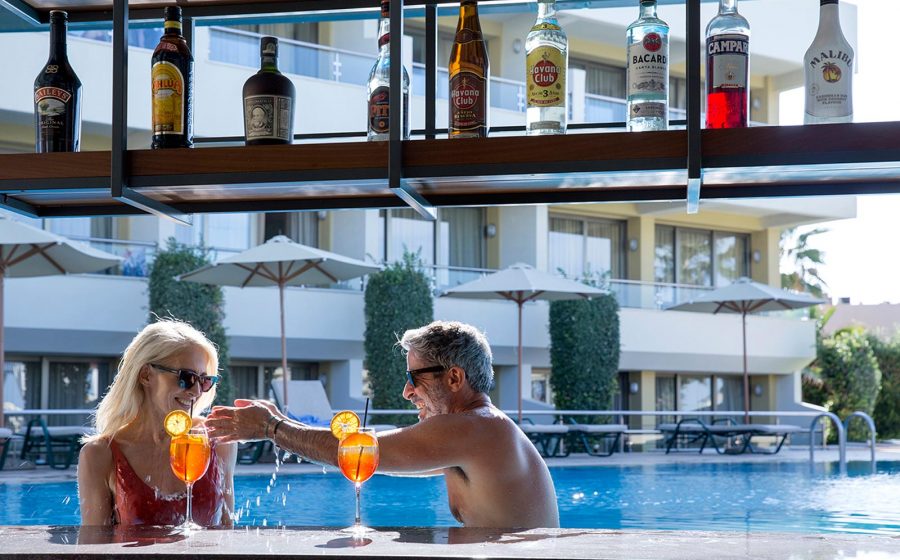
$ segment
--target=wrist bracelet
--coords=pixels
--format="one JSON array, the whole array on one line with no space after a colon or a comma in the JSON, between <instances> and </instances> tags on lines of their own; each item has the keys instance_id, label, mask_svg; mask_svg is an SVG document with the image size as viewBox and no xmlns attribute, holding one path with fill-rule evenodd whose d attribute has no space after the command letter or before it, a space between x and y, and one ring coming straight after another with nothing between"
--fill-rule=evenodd
<instances>
[{"instance_id":1,"label":"wrist bracelet","mask_svg":"<svg viewBox=\"0 0 900 560\"><path fill-rule=\"evenodd\" d=\"M277 434L277 430L278 428L285 420L286 419L282 418L275 423L273 428L272 431L272 438L274 442L274 439Z\"/></svg>"},{"instance_id":2,"label":"wrist bracelet","mask_svg":"<svg viewBox=\"0 0 900 560\"><path fill-rule=\"evenodd\" d=\"M266 439L270 439L269 432L270 427L273 419L277 419L277 417L273 414L267 419L264 432L264 438Z\"/></svg>"}]
</instances>

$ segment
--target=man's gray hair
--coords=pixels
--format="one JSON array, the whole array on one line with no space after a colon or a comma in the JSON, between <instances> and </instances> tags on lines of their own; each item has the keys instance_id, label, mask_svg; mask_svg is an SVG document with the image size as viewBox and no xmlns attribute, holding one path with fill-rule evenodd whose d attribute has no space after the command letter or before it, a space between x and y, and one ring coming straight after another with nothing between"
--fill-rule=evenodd
<instances>
[{"instance_id":1,"label":"man's gray hair","mask_svg":"<svg viewBox=\"0 0 900 560\"><path fill-rule=\"evenodd\" d=\"M448 369L456 365L465 371L469 384L476 392L488 393L493 385L492 351L484 334L475 327L461 322L435 321L421 328L407 330L399 342L405 351L414 351L417 356L426 363L438 365Z\"/></svg>"}]
</instances>

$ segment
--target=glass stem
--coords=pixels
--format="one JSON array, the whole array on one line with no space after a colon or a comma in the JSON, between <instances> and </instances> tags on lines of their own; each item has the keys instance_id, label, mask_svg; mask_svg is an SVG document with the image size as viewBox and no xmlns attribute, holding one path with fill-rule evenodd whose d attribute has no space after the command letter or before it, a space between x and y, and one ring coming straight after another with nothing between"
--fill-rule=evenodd
<instances>
[{"instance_id":1,"label":"glass stem","mask_svg":"<svg viewBox=\"0 0 900 560\"><path fill-rule=\"evenodd\" d=\"M356 504L355 517L355 525L360 526L361 524L360 505L360 501L361 483L355 483Z\"/></svg>"},{"instance_id":2,"label":"glass stem","mask_svg":"<svg viewBox=\"0 0 900 560\"><path fill-rule=\"evenodd\" d=\"M187 486L187 490L186 503L187 504L186 511L186 517L185 524L193 524L192 511L192 488L193 484L190 482Z\"/></svg>"}]
</instances>

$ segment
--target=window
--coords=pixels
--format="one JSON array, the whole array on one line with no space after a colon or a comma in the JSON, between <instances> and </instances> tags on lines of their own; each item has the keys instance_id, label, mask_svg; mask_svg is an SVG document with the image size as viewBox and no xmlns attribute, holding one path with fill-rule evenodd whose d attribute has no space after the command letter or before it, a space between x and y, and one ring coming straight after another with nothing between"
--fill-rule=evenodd
<instances>
[{"instance_id":1,"label":"window","mask_svg":"<svg viewBox=\"0 0 900 560\"><path fill-rule=\"evenodd\" d=\"M100 399L105 393L111 381L109 363L97 361L81 361L59 362L51 361L49 365L48 408L55 409L92 409L96 407ZM86 423L87 415L53 415L48 418L48 425L80 425Z\"/></svg>"},{"instance_id":2,"label":"window","mask_svg":"<svg viewBox=\"0 0 900 560\"><path fill-rule=\"evenodd\" d=\"M91 218L85 217L82 218L49 219L48 224L51 232L68 237L75 238L115 239L114 218L110 217L97 217Z\"/></svg>"},{"instance_id":3,"label":"window","mask_svg":"<svg viewBox=\"0 0 900 560\"><path fill-rule=\"evenodd\" d=\"M743 378L740 376L714 376L715 385L714 406L715 410L732 411L739 411L744 409L743 388Z\"/></svg>"},{"instance_id":4,"label":"window","mask_svg":"<svg viewBox=\"0 0 900 560\"><path fill-rule=\"evenodd\" d=\"M738 278L750 275L750 241L748 235L664 226L656 226L655 264L655 281L660 282L704 286L723 286L731 283Z\"/></svg>"},{"instance_id":5,"label":"window","mask_svg":"<svg viewBox=\"0 0 900 560\"><path fill-rule=\"evenodd\" d=\"M437 283L442 286L454 286L475 279L479 273L468 269L482 269L486 268L487 248L484 233L486 221L486 211L482 208L446 208L439 211L438 230L438 262L450 268L437 270Z\"/></svg>"},{"instance_id":6,"label":"window","mask_svg":"<svg viewBox=\"0 0 900 560\"><path fill-rule=\"evenodd\" d=\"M318 212L310 211L308 212L281 212L264 214L264 237L266 241L278 235L284 235L298 243L317 248L319 244L318 230L319 226Z\"/></svg>"},{"instance_id":7,"label":"window","mask_svg":"<svg viewBox=\"0 0 900 560\"><path fill-rule=\"evenodd\" d=\"M235 398L250 399L256 399L264 397L259 394L259 368L255 365L250 366L244 365L229 365L229 373L231 376L231 382L234 389L234 394Z\"/></svg>"},{"instance_id":8,"label":"window","mask_svg":"<svg viewBox=\"0 0 900 560\"><path fill-rule=\"evenodd\" d=\"M622 278L625 270L624 231L624 222L587 218L550 216L549 233L549 265L551 271L562 270L567 277L579 279L584 276L607 275L611 278Z\"/></svg>"},{"instance_id":9,"label":"window","mask_svg":"<svg viewBox=\"0 0 900 560\"><path fill-rule=\"evenodd\" d=\"M677 405L679 411L707 411L712 410L712 387L711 376L677 375L678 393L678 400Z\"/></svg>"},{"instance_id":10,"label":"window","mask_svg":"<svg viewBox=\"0 0 900 560\"><path fill-rule=\"evenodd\" d=\"M175 225L175 240L183 245L201 246L221 250L227 253L238 252L250 247L251 241L251 216L247 214L237 213L233 214L197 214L191 226Z\"/></svg>"},{"instance_id":11,"label":"window","mask_svg":"<svg viewBox=\"0 0 900 560\"><path fill-rule=\"evenodd\" d=\"M675 411L677 406L676 397L676 379L674 375L657 375L655 382L655 389L656 411ZM664 423L675 422L675 416L661 416L657 418L657 425Z\"/></svg>"},{"instance_id":12,"label":"window","mask_svg":"<svg viewBox=\"0 0 900 560\"><path fill-rule=\"evenodd\" d=\"M551 371L547 369L532 368L531 381L531 399L538 402L549 404L553 404L553 397L550 382Z\"/></svg>"},{"instance_id":13,"label":"window","mask_svg":"<svg viewBox=\"0 0 900 560\"><path fill-rule=\"evenodd\" d=\"M9 360L4 363L5 374L3 402L0 410L6 410L37 409L41 408L41 361L25 361ZM18 417L9 417L9 425L17 431L25 427L26 418Z\"/></svg>"},{"instance_id":14,"label":"window","mask_svg":"<svg viewBox=\"0 0 900 560\"><path fill-rule=\"evenodd\" d=\"M387 219L386 232L386 259L389 263L401 260L405 252L416 253L426 266L434 264L434 245L435 237L434 222L427 220L412 209L394 209L396 210L380 211L380 216Z\"/></svg>"},{"instance_id":15,"label":"window","mask_svg":"<svg viewBox=\"0 0 900 560\"><path fill-rule=\"evenodd\" d=\"M307 22L303 23L285 23L233 25L232 28L262 35L274 36L279 38L290 39L315 44L319 43L319 31L317 22Z\"/></svg>"},{"instance_id":16,"label":"window","mask_svg":"<svg viewBox=\"0 0 900 560\"><path fill-rule=\"evenodd\" d=\"M570 67L585 70L585 93L621 99L626 99L626 71L624 67L618 67L585 60L570 59Z\"/></svg>"}]
</instances>

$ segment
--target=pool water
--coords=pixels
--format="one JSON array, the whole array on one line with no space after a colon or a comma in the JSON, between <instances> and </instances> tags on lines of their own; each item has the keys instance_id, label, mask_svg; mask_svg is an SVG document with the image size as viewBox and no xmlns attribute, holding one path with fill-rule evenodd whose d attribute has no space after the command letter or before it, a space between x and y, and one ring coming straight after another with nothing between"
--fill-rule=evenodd
<instances>
[{"instance_id":1,"label":"pool water","mask_svg":"<svg viewBox=\"0 0 900 560\"><path fill-rule=\"evenodd\" d=\"M900 535L900 462L879 462L877 474L872 474L868 463L850 463L848 477L838 477L836 464L774 463L710 464L552 468L563 527L578 528L700 530L755 532L846 532ZM292 475L236 477L236 507L240 525L347 526L353 523L354 501L352 485L337 472ZM373 526L458 526L448 510L443 478L404 478L376 476L362 487L362 521ZM0 525L74 525L80 523L75 482L36 484L0 484Z\"/></svg>"}]
</instances>

